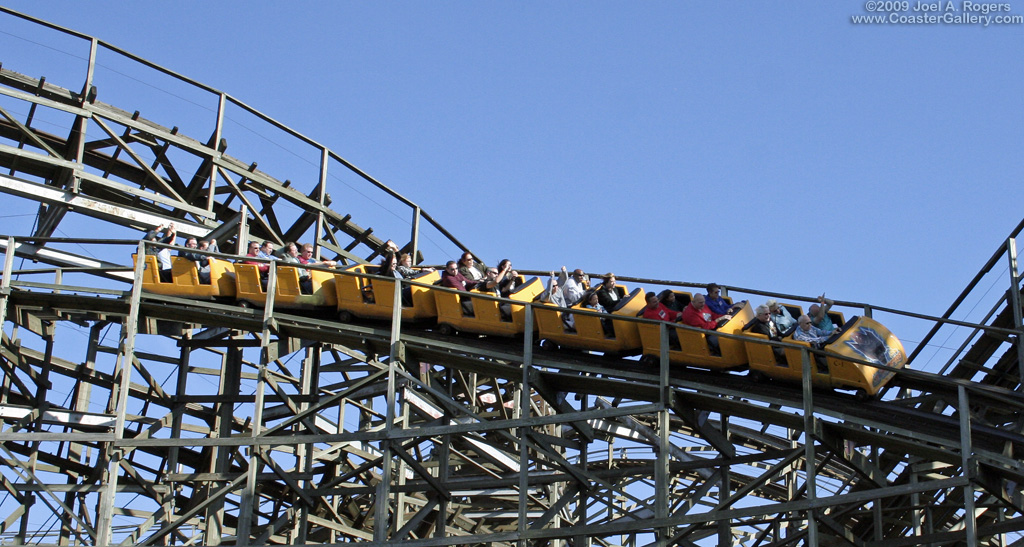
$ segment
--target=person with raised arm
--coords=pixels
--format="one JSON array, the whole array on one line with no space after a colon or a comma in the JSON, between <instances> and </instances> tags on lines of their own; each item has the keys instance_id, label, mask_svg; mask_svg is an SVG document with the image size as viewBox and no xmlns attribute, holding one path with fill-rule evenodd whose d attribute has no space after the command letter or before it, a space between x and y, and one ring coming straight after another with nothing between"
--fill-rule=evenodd
<instances>
[{"instance_id":1,"label":"person with raised arm","mask_svg":"<svg viewBox=\"0 0 1024 547\"><path fill-rule=\"evenodd\" d=\"M807 311L811 319L811 324L827 335L830 335L836 327L835 326L828 315L828 312L835 302L830 299L826 298L824 292L817 300L818 304L812 304Z\"/></svg>"},{"instance_id":2,"label":"person with raised arm","mask_svg":"<svg viewBox=\"0 0 1024 547\"><path fill-rule=\"evenodd\" d=\"M575 269L571 275L567 271L566 267L562 265L559 277L559 282L562 287L562 294L568 306L572 306L581 301L583 297L589 288L589 277L580 269Z\"/></svg>"},{"instance_id":3,"label":"person with raised arm","mask_svg":"<svg viewBox=\"0 0 1024 547\"><path fill-rule=\"evenodd\" d=\"M156 256L159 264L159 276L161 282L167 283L172 281L172 267L171 252L169 248L164 247L160 248L153 246L146 246L146 254ZM173 245L176 243L176 229L174 223L170 223L167 225L160 225L147 233L143 240Z\"/></svg>"},{"instance_id":4,"label":"person with raised arm","mask_svg":"<svg viewBox=\"0 0 1024 547\"><path fill-rule=\"evenodd\" d=\"M789 312L786 307L781 305L774 299L768 299L765 304L769 309L772 319L783 333L787 332L796 325L797 321Z\"/></svg>"}]
</instances>

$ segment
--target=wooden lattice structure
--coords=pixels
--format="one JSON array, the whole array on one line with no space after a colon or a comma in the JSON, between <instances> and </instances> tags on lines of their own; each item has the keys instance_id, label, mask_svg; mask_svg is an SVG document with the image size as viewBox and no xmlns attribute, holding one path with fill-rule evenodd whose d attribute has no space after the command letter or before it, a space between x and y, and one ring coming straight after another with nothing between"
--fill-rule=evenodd
<instances>
[{"instance_id":1,"label":"wooden lattice structure","mask_svg":"<svg viewBox=\"0 0 1024 547\"><path fill-rule=\"evenodd\" d=\"M739 374L716 374L536 348L531 335L513 340L447 336L398 322L342 323L329 313L306 314L144 294L130 258L143 231L173 221L183 235L217 238L226 254L250 239L313 242L319 254L350 264L374 260L389 237L419 258L424 236L458 251L465 247L413 202L362 172L334 152L229 96L93 39L0 8L0 20L77 41L85 52L84 82L28 76L11 68L0 45L0 188L12 211L30 210L31 226L7 231L0 309L3 338L0 344L0 516L3 536L16 543L113 545L406 543L420 545L1003 545L1019 542L1024 525L1022 495L1021 304L1014 231L978 276L1003 259L1011 264L1008 289L978 325L951 321L962 296L943 318L916 317L940 330L958 325L969 331L942 375L903 371L884 400L857 404L849 394L814 391L807 385L758 384ZM96 75L109 57L139 67L210 98L210 134L191 134L151 121L138 103L107 104ZM305 146L314 166L301 177L259 168L259 158L228 130L233 112L250 116ZM400 229L371 229L367 209L330 193L341 182L381 196L402 220ZM903 313L857 303L869 312Z\"/></svg>"}]
</instances>

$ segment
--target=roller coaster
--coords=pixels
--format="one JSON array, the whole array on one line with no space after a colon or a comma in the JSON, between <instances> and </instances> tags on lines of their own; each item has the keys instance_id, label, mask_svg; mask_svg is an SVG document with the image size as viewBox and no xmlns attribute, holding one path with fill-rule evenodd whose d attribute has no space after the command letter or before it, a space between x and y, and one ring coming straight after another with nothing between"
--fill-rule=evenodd
<instances>
[{"instance_id":1,"label":"roller coaster","mask_svg":"<svg viewBox=\"0 0 1024 547\"><path fill-rule=\"evenodd\" d=\"M674 322L662 336L658 320L631 320L642 315L646 299L643 287L627 293L625 285L612 287L619 295L617 306L606 312L587 309L582 300L566 309L549 301L538 277L519 279L506 298L474 288L466 291L440 287L439 273L430 267L403 284L401 276L384 276L363 264L352 265L339 272L301 265L280 265L276 254L272 260L237 256L234 263L212 257L205 259L209 280L200 280L198 259L207 253L195 250L193 257L169 256L171 246L147 246L145 255L132 255L145 292L196 299L204 298L266 307L271 293L277 310L310 310L337 315L343 322L358 318L427 322L443 334L463 333L534 340L544 348L569 348L612 357L643 353L642 363L655 364L665 352L670 367L703 367L712 370L748 369L752 378L799 382L803 375L803 352L810 352L811 342L793 339L797 326L779 333L778 357L767 342L770 336L749 331L756 321L749 302L743 301L719 328L708 330ZM811 386L853 389L860 401L877 395L907 358L900 340L875 320L860 316L845 322L841 313L832 313L838 327L826 341L812 346L822 350L810 371ZM692 295L684 291L670 291L681 307L690 303ZM162 279L159 253L167 251L169 264ZM802 316L802 307L790 305L792 316ZM260 274L261 263L268 274Z\"/></svg>"},{"instance_id":2,"label":"roller coaster","mask_svg":"<svg viewBox=\"0 0 1024 547\"><path fill-rule=\"evenodd\" d=\"M376 277L369 266L385 252L385 232L421 264L426 240L450 257L468 249L422 208L325 147L231 96L88 36L0 7L5 32L0 45L0 187L14 211L32 207L24 226L8 218L0 296L1 540L17 544L106 545L334 544L407 545L1013 545L1024 539L1024 469L1017 454L1024 449L1022 307L1015 244L1022 221L940 318L853 301L836 303L851 316L844 337L863 329L886 333L883 316L918 321L927 332L908 353L881 334L885 351L872 354L864 343L838 338L822 351L787 339L775 343L743 330L752 315L747 305L719 335L722 355L707 354L706 331L639 319L635 302L612 312L611 337L596 312L537 302L538 282L524 279L522 298L506 300L473 293L474 313L467 317L457 294L421 280ZM182 235L218 239L223 250L212 261L241 254L249 240L309 241L339 266L309 269L316 282L311 295L301 294L298 268L274 263L264 289L255 270L226 264L204 289L191 262L180 261L165 284L139 234L171 221ZM183 114L121 87L149 80L210 105L207 132L157 122ZM37 58L6 58L18 36L80 48L85 65L70 76L64 64L38 78ZM979 322L954 319L994 276L1007 286ZM289 169L238 127L257 127L309 160ZM704 285L621 276L634 298L648 286L687 296ZM726 286L734 300L774 297L797 306L813 297ZM915 366L924 351L947 347L947 363L934 373ZM863 371L868 384L836 385L842 367ZM380 203L409 213L401 223L374 208ZM876 398L862 401L845 391L859 387ZM785 351L785 363L775 362L773 346ZM563 327L567 312L577 319L573 330ZM403 304L401 287L412 290L412 302ZM120 108L102 99L121 96Z\"/></svg>"}]
</instances>

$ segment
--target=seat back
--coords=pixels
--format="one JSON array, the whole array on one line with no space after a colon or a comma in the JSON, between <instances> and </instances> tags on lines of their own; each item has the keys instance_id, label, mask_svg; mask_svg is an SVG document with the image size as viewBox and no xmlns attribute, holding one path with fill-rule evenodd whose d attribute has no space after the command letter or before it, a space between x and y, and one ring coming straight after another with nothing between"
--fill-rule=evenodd
<instances>
[{"instance_id":1,"label":"seat back","mask_svg":"<svg viewBox=\"0 0 1024 547\"><path fill-rule=\"evenodd\" d=\"M159 272L159 264L156 256L152 255L144 255L144 261L142 277L143 285L144 289L156 292L154 289L159 285L167 285L160 281ZM137 263L137 254L132 254L133 264L133 268Z\"/></svg>"},{"instance_id":2,"label":"seat back","mask_svg":"<svg viewBox=\"0 0 1024 547\"><path fill-rule=\"evenodd\" d=\"M266 294L261 284L261 275L257 264L235 263L236 295L238 299L263 304L266 300Z\"/></svg>"},{"instance_id":3,"label":"seat back","mask_svg":"<svg viewBox=\"0 0 1024 547\"><path fill-rule=\"evenodd\" d=\"M215 295L226 297L232 297L236 295L236 285L234 264L227 260L210 257L209 262L211 284Z\"/></svg>"}]
</instances>

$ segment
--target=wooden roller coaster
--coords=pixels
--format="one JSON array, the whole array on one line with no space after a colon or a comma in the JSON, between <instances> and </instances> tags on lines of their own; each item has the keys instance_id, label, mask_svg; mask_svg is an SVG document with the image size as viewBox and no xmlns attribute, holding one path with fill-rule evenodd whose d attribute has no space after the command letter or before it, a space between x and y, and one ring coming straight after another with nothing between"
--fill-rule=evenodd
<instances>
[{"instance_id":1,"label":"wooden roller coaster","mask_svg":"<svg viewBox=\"0 0 1024 547\"><path fill-rule=\"evenodd\" d=\"M0 481L0 537L5 543L71 545L366 544L377 545L1012 545L1024 540L1024 464L1021 286L1016 269L1016 228L941 318L859 303L837 304L861 315L894 314L930 325L879 399L860 403L851 395L812 387L814 353L805 347L786 347L804 366L795 383L759 383L742 374L704 371L670 364L666 329L661 329L660 361L540 348L533 333L535 305L522 304L524 334L511 337L449 336L402 322L398 315L339 322L337 316L277 307L271 290L262 307L144 292L138 240L143 231L174 221L180 234L216 238L223 253L236 254L248 240L312 241L318 253L348 267L376 260L389 237L419 260L425 238L453 256L466 247L415 203L356 168L338 154L234 98L90 37L0 7L5 28L79 40L85 79L31 77L9 67L32 60L2 58L18 31L0 36L0 181L10 211L30 209L31 226L10 218L0 244L5 256L0 294ZM210 103L209 133L190 135L146 117L147 104L106 104L103 69L119 62L187 88ZM231 130L238 116L278 132L314 159L296 175L257 168L260 152ZM950 319L998 263L1010 262L1008 286L978 324ZM948 364L937 374L914 369L915 360L934 338L952 332ZM368 195L408 214L397 229L358 197ZM731 295L801 297L730 286Z\"/></svg>"}]
</instances>

